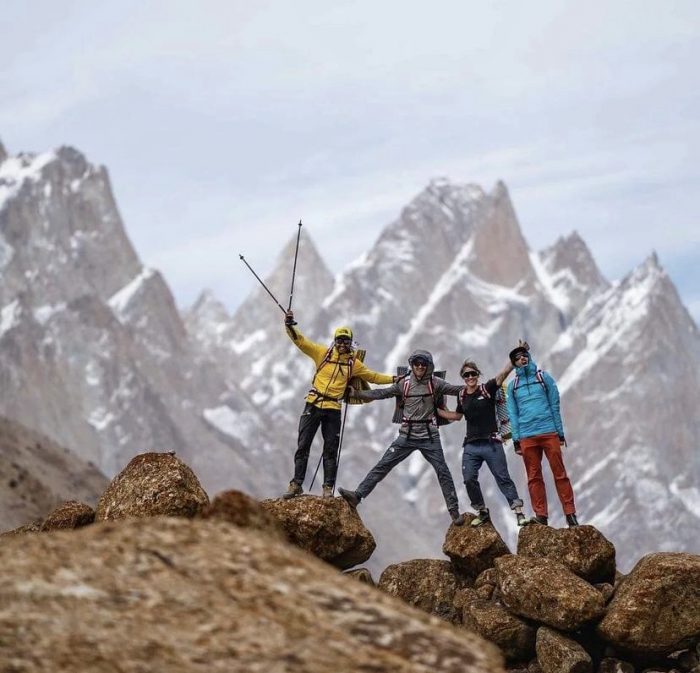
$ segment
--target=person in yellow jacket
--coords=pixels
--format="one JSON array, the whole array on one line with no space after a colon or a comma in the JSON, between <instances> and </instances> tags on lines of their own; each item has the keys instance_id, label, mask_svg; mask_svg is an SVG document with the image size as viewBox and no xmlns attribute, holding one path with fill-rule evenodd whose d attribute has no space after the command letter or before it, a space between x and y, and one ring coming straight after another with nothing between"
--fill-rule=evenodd
<instances>
[{"instance_id":1,"label":"person in yellow jacket","mask_svg":"<svg viewBox=\"0 0 700 673\"><path fill-rule=\"evenodd\" d=\"M370 370L359 359L355 358L352 343L353 335L350 327L340 327L335 330L333 343L329 347L311 341L296 329L293 310L286 313L285 324L287 333L295 345L305 354L313 360L317 368L309 391L305 399L306 404L300 418L297 449L294 458L294 476L282 497L289 498L303 494L302 484L305 478L311 445L319 426L324 440L323 453L323 468L324 472L323 497L332 497L337 471L337 456L341 425L341 403L351 378L356 377L368 382L381 384L392 383L395 377Z\"/></svg>"}]
</instances>

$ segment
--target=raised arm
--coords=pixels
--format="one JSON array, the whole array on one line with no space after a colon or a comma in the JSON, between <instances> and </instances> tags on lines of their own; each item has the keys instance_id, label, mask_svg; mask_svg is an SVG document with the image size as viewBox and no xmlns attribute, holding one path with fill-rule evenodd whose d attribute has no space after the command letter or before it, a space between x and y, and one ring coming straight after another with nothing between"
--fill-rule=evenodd
<instances>
[{"instance_id":1,"label":"raised arm","mask_svg":"<svg viewBox=\"0 0 700 673\"><path fill-rule=\"evenodd\" d=\"M293 311L289 310L286 314L284 324L288 335L296 347L297 347L305 354L314 360L318 366L326 351L327 348L308 339L295 327L296 323L294 319Z\"/></svg>"},{"instance_id":2,"label":"raised arm","mask_svg":"<svg viewBox=\"0 0 700 673\"><path fill-rule=\"evenodd\" d=\"M518 442L520 438L519 429L519 414L518 407L513 389L513 381L511 381L508 386L506 399L508 415L511 425L512 437L514 442Z\"/></svg>"},{"instance_id":3,"label":"raised arm","mask_svg":"<svg viewBox=\"0 0 700 673\"><path fill-rule=\"evenodd\" d=\"M499 388L507 378L514 368L513 364L509 359L508 361L502 370L494 377L497 385ZM529 345L526 341L520 340L518 342L518 347L525 348L529 353Z\"/></svg>"}]
</instances>

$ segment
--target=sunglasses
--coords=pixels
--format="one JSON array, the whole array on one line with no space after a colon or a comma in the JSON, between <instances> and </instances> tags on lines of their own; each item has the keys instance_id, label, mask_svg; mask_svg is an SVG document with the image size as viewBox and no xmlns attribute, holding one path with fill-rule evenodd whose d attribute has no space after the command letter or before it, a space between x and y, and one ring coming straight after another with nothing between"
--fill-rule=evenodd
<instances>
[{"instance_id":1,"label":"sunglasses","mask_svg":"<svg viewBox=\"0 0 700 673\"><path fill-rule=\"evenodd\" d=\"M462 378L466 379L469 378L476 378L479 376L479 372L474 371L470 370L471 371L466 371L462 373Z\"/></svg>"},{"instance_id":2,"label":"sunglasses","mask_svg":"<svg viewBox=\"0 0 700 673\"><path fill-rule=\"evenodd\" d=\"M353 342L350 338L344 337L339 337L335 339L335 343L339 345L349 345Z\"/></svg>"},{"instance_id":3,"label":"sunglasses","mask_svg":"<svg viewBox=\"0 0 700 673\"><path fill-rule=\"evenodd\" d=\"M428 363L426 361L420 360L414 360L412 364L417 367L421 367L425 368L428 367Z\"/></svg>"}]
</instances>

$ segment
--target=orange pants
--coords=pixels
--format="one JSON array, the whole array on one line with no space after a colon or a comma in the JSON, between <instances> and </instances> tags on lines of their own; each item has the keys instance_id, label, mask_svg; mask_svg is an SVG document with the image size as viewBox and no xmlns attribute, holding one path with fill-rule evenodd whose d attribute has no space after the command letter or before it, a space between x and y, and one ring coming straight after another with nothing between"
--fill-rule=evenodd
<instances>
[{"instance_id":1,"label":"orange pants","mask_svg":"<svg viewBox=\"0 0 700 673\"><path fill-rule=\"evenodd\" d=\"M543 451L548 461L555 481L557 493L562 504L564 515L576 513L573 490L564 465L558 436L555 432L542 435L521 439L520 444L528 479L528 488L532 507L536 515L547 517L548 513L547 499L542 470L542 459Z\"/></svg>"}]
</instances>

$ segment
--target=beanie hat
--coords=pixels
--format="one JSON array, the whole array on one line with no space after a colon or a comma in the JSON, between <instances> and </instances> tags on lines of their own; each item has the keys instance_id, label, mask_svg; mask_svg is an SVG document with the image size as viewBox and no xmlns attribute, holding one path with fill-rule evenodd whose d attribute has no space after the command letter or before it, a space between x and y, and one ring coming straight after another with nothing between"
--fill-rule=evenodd
<instances>
[{"instance_id":1,"label":"beanie hat","mask_svg":"<svg viewBox=\"0 0 700 673\"><path fill-rule=\"evenodd\" d=\"M352 340L353 336L352 330L348 326L343 326L337 328L334 333L334 339L341 338L348 338Z\"/></svg>"},{"instance_id":2,"label":"beanie hat","mask_svg":"<svg viewBox=\"0 0 700 673\"><path fill-rule=\"evenodd\" d=\"M520 346L512 350L509 354L509 358L512 364L515 365L515 358L519 355L523 353L529 356L529 352L527 348Z\"/></svg>"}]
</instances>

